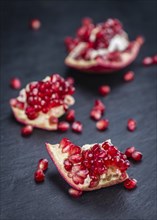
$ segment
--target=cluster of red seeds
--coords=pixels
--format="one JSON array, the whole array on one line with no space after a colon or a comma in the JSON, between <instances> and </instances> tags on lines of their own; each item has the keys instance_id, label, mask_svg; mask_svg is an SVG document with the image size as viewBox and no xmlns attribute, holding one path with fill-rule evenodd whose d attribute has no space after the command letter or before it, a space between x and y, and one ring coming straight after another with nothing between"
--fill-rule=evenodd
<instances>
[{"instance_id":1,"label":"cluster of red seeds","mask_svg":"<svg viewBox=\"0 0 157 220\"><path fill-rule=\"evenodd\" d=\"M101 177L99 176L107 172L108 168L113 166L118 168L122 172L126 171L130 164L125 154L121 153L116 147L112 145L107 142L102 143L102 147L98 144L93 145L90 149L84 150L82 150L82 152L80 147L75 145L69 140L65 138L61 140L60 145L61 150L62 148L62 153L68 153L68 155L67 159L65 159L64 163L64 167L67 172L68 170L68 176L72 179L75 184L83 184L85 179L86 179L87 175L89 175L91 179L89 187L93 188L97 186Z\"/></svg>"},{"instance_id":2,"label":"cluster of red seeds","mask_svg":"<svg viewBox=\"0 0 157 220\"><path fill-rule=\"evenodd\" d=\"M132 159L136 161L141 161L142 157L143 157L142 153L136 150L134 146L127 148L125 152L125 153L127 157Z\"/></svg>"},{"instance_id":3,"label":"cluster of red seeds","mask_svg":"<svg viewBox=\"0 0 157 220\"><path fill-rule=\"evenodd\" d=\"M71 95L73 94L75 90L73 86L67 81L63 79L60 75L56 74L55 74L51 76L49 80L45 81L33 82L29 84L26 90L27 101L27 105L25 109L25 112L27 116L30 120L33 120L38 117L39 112L45 113L46 114L51 108L62 105L67 105L64 103L64 99L66 95Z\"/></svg>"},{"instance_id":4,"label":"cluster of red seeds","mask_svg":"<svg viewBox=\"0 0 157 220\"><path fill-rule=\"evenodd\" d=\"M123 30L122 25L119 20L115 19L109 19L105 22L97 24L94 24L91 18L84 18L82 21L82 26L77 30L75 39L71 37L66 37L65 39L65 43L68 51L70 52L72 50L81 42L86 42L86 47L82 52L77 59L81 58L86 59L88 60L89 58L88 53L89 55L90 50L93 49L108 48L110 41L116 34L121 34ZM91 36L94 31L96 31L96 34L94 40Z\"/></svg>"},{"instance_id":5,"label":"cluster of red seeds","mask_svg":"<svg viewBox=\"0 0 157 220\"><path fill-rule=\"evenodd\" d=\"M48 160L46 159L40 159L38 163L38 166L36 172L34 174L34 178L36 182L43 182L45 178L44 170L45 172L48 168Z\"/></svg>"}]
</instances>

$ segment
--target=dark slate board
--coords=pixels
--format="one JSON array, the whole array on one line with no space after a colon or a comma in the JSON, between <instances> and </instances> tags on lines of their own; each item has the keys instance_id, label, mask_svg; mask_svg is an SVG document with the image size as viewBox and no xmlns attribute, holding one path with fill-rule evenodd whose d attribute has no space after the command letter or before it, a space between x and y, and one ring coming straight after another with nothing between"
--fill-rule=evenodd
<instances>
[{"instance_id":1,"label":"dark slate board","mask_svg":"<svg viewBox=\"0 0 157 220\"><path fill-rule=\"evenodd\" d=\"M1 220L70 220L85 219L96 220L147 219L152 220L156 218L156 117L156 66L145 68L141 65L142 58L156 53L156 41L157 37L156 26L156 1L141 1L28 1L1 1L2 26L1 31L2 61L1 70L1 148L0 170L1 182ZM67 192L69 186L59 175L53 163L49 160L49 168L46 174L46 181L42 184L36 184L33 179L33 174L36 168L38 159L44 157L49 158L44 145L45 142L56 143L65 136L80 145L87 143L100 142L108 138L123 151L127 146L134 145L143 152L143 161L138 164L132 164L129 175L137 179L138 183L137 189L130 192L126 190L120 185L84 194L80 199L72 199ZM18 76L22 79L23 86L32 81L41 79L52 72L57 72L64 76L73 76L76 81L76 102L75 106L77 119L84 123L84 131L80 136L69 131L65 134L45 131L36 129L30 138L22 138L20 134L21 125L16 122L12 116L8 103L10 98L17 96L18 92L10 89L8 85L11 77ZM126 69L114 74L100 76L94 75L89 76L66 68L63 62L66 54L63 43L64 36L73 34L83 16L92 16L96 22L104 20L109 17L116 17L121 19L132 40L141 33L145 36L146 42L135 62ZM103 100L107 107L106 116L110 121L110 128L105 132L98 132L95 127L95 123L89 119L89 112L95 99L99 97L96 90L101 83L109 84L112 89L111 94ZM42 28L37 32L29 31L28 26L28 20L35 17L40 18L42 22ZM127 84L122 81L122 74L128 70L135 70L135 81ZM138 129L133 133L127 132L126 123L129 117L136 118Z\"/></svg>"}]
</instances>

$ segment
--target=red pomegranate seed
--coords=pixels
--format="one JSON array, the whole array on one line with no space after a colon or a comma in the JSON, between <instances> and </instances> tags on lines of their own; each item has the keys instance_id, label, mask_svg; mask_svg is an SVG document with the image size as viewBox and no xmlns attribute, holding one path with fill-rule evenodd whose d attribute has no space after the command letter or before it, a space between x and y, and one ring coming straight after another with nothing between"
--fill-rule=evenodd
<instances>
[{"instance_id":1,"label":"red pomegranate seed","mask_svg":"<svg viewBox=\"0 0 157 220\"><path fill-rule=\"evenodd\" d=\"M130 131L134 131L136 128L136 121L133 119L129 119L127 125L128 130Z\"/></svg>"},{"instance_id":2,"label":"red pomegranate seed","mask_svg":"<svg viewBox=\"0 0 157 220\"><path fill-rule=\"evenodd\" d=\"M21 82L19 78L15 77L16 78L12 78L10 84L11 88L16 89L20 89L21 87Z\"/></svg>"},{"instance_id":3,"label":"red pomegranate seed","mask_svg":"<svg viewBox=\"0 0 157 220\"><path fill-rule=\"evenodd\" d=\"M68 130L70 126L68 122L66 122L62 121L64 122L59 122L58 126L58 130L64 132Z\"/></svg>"},{"instance_id":4,"label":"red pomegranate seed","mask_svg":"<svg viewBox=\"0 0 157 220\"><path fill-rule=\"evenodd\" d=\"M136 161L140 161L141 160L143 155L142 154L142 153L138 151L134 151L131 156L133 160L134 159Z\"/></svg>"},{"instance_id":5,"label":"red pomegranate seed","mask_svg":"<svg viewBox=\"0 0 157 220\"><path fill-rule=\"evenodd\" d=\"M73 77L70 77L66 78L66 81L68 81L70 85L74 85L75 82Z\"/></svg>"},{"instance_id":6,"label":"red pomegranate seed","mask_svg":"<svg viewBox=\"0 0 157 220\"><path fill-rule=\"evenodd\" d=\"M129 82L133 80L134 80L134 72L132 71L128 71L130 72L125 73L123 77L123 78L125 82Z\"/></svg>"},{"instance_id":7,"label":"red pomegranate seed","mask_svg":"<svg viewBox=\"0 0 157 220\"><path fill-rule=\"evenodd\" d=\"M104 104L103 104L101 100L97 99L99 100L95 100L94 109L97 109L101 111L102 113L103 114L106 108Z\"/></svg>"},{"instance_id":8,"label":"red pomegranate seed","mask_svg":"<svg viewBox=\"0 0 157 220\"><path fill-rule=\"evenodd\" d=\"M135 147L134 146L130 146L132 147L127 148L125 152L125 154L128 158L132 157L132 153L135 151Z\"/></svg>"},{"instance_id":9,"label":"red pomegranate seed","mask_svg":"<svg viewBox=\"0 0 157 220\"><path fill-rule=\"evenodd\" d=\"M21 133L23 136L27 136L31 135L33 131L33 127L31 125L27 125L25 126L21 129Z\"/></svg>"},{"instance_id":10,"label":"red pomegranate seed","mask_svg":"<svg viewBox=\"0 0 157 220\"><path fill-rule=\"evenodd\" d=\"M87 26L91 24L92 24L92 19L88 17L86 17L82 19L82 24L83 26Z\"/></svg>"},{"instance_id":11,"label":"red pomegranate seed","mask_svg":"<svg viewBox=\"0 0 157 220\"><path fill-rule=\"evenodd\" d=\"M77 133L81 133L83 129L83 126L81 122L77 121L73 122L72 126L72 130Z\"/></svg>"},{"instance_id":12,"label":"red pomegranate seed","mask_svg":"<svg viewBox=\"0 0 157 220\"><path fill-rule=\"evenodd\" d=\"M153 63L156 64L157 64L157 55L153 56Z\"/></svg>"},{"instance_id":13,"label":"red pomegranate seed","mask_svg":"<svg viewBox=\"0 0 157 220\"><path fill-rule=\"evenodd\" d=\"M143 65L148 66L153 64L153 58L151 57L145 57L143 60Z\"/></svg>"},{"instance_id":14,"label":"red pomegranate seed","mask_svg":"<svg viewBox=\"0 0 157 220\"><path fill-rule=\"evenodd\" d=\"M111 89L110 86L106 85L101 85L103 86L100 86L98 90L100 95L105 96L106 96L110 93Z\"/></svg>"},{"instance_id":15,"label":"red pomegranate seed","mask_svg":"<svg viewBox=\"0 0 157 220\"><path fill-rule=\"evenodd\" d=\"M138 180L129 178L124 181L124 186L125 188L130 190L135 188L137 185L137 181Z\"/></svg>"},{"instance_id":16,"label":"red pomegranate seed","mask_svg":"<svg viewBox=\"0 0 157 220\"><path fill-rule=\"evenodd\" d=\"M109 123L108 119L103 119L99 120L96 124L97 129L101 131L103 131L107 129L109 125Z\"/></svg>"},{"instance_id":17,"label":"red pomegranate seed","mask_svg":"<svg viewBox=\"0 0 157 220\"><path fill-rule=\"evenodd\" d=\"M48 160L46 159L40 159L38 163L38 169L40 169L44 171L48 169Z\"/></svg>"},{"instance_id":18,"label":"red pomegranate seed","mask_svg":"<svg viewBox=\"0 0 157 220\"><path fill-rule=\"evenodd\" d=\"M100 119L102 115L102 113L99 109L93 108L90 113L90 117L95 120L100 120Z\"/></svg>"},{"instance_id":19,"label":"red pomegranate seed","mask_svg":"<svg viewBox=\"0 0 157 220\"><path fill-rule=\"evenodd\" d=\"M35 30L39 30L41 26L41 23L39 19L33 19L30 21L30 25L31 29Z\"/></svg>"},{"instance_id":20,"label":"red pomegranate seed","mask_svg":"<svg viewBox=\"0 0 157 220\"><path fill-rule=\"evenodd\" d=\"M70 188L69 191L68 191L70 195L76 198L80 197L82 195L82 191L77 190L72 188Z\"/></svg>"},{"instance_id":21,"label":"red pomegranate seed","mask_svg":"<svg viewBox=\"0 0 157 220\"><path fill-rule=\"evenodd\" d=\"M66 171L70 171L71 170L73 165L69 160L70 159L66 159L64 162L64 169L65 167Z\"/></svg>"},{"instance_id":22,"label":"red pomegranate seed","mask_svg":"<svg viewBox=\"0 0 157 220\"><path fill-rule=\"evenodd\" d=\"M54 117L55 116L50 116L49 121L50 126L51 125L54 124L58 124L58 118Z\"/></svg>"},{"instance_id":23,"label":"red pomegranate seed","mask_svg":"<svg viewBox=\"0 0 157 220\"><path fill-rule=\"evenodd\" d=\"M66 116L66 120L69 122L73 122L75 119L75 110L71 109L69 111L68 109Z\"/></svg>"},{"instance_id":24,"label":"red pomegranate seed","mask_svg":"<svg viewBox=\"0 0 157 220\"><path fill-rule=\"evenodd\" d=\"M45 178L45 176L43 170L39 169L35 172L34 177L35 181L38 182L43 182Z\"/></svg>"}]
</instances>

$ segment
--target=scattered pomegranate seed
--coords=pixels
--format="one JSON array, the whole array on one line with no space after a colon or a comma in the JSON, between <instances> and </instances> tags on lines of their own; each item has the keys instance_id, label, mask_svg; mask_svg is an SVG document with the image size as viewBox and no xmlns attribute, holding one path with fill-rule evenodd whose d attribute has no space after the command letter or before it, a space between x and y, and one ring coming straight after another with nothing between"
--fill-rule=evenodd
<instances>
[{"instance_id":1,"label":"scattered pomegranate seed","mask_svg":"<svg viewBox=\"0 0 157 220\"><path fill-rule=\"evenodd\" d=\"M130 131L134 131L136 128L136 121L133 119L129 119L127 125L128 130Z\"/></svg>"},{"instance_id":2,"label":"scattered pomegranate seed","mask_svg":"<svg viewBox=\"0 0 157 220\"><path fill-rule=\"evenodd\" d=\"M99 120L96 124L97 129L101 131L103 131L107 129L109 125L109 123L108 119L103 119Z\"/></svg>"},{"instance_id":3,"label":"scattered pomegranate seed","mask_svg":"<svg viewBox=\"0 0 157 220\"><path fill-rule=\"evenodd\" d=\"M40 169L44 171L48 169L48 160L46 159L40 159L38 163L38 169Z\"/></svg>"},{"instance_id":4,"label":"scattered pomegranate seed","mask_svg":"<svg viewBox=\"0 0 157 220\"><path fill-rule=\"evenodd\" d=\"M69 111L68 109L66 116L66 120L69 122L73 122L75 119L75 110L71 109Z\"/></svg>"},{"instance_id":5,"label":"scattered pomegranate seed","mask_svg":"<svg viewBox=\"0 0 157 220\"><path fill-rule=\"evenodd\" d=\"M134 72L132 71L128 71L130 72L125 73L123 77L123 78L125 82L129 82L133 80L134 80Z\"/></svg>"},{"instance_id":6,"label":"scattered pomegranate seed","mask_svg":"<svg viewBox=\"0 0 157 220\"><path fill-rule=\"evenodd\" d=\"M99 94L103 95L101 96L106 96L110 93L111 89L110 86L106 85L101 85L103 86L100 86L98 90L99 92Z\"/></svg>"},{"instance_id":7,"label":"scattered pomegranate seed","mask_svg":"<svg viewBox=\"0 0 157 220\"><path fill-rule=\"evenodd\" d=\"M103 104L101 100L97 99L96 101L95 99L94 109L96 109L100 110L102 114L103 114L106 108L104 104Z\"/></svg>"},{"instance_id":8,"label":"scattered pomegranate seed","mask_svg":"<svg viewBox=\"0 0 157 220\"><path fill-rule=\"evenodd\" d=\"M146 66L152 65L153 63L153 58L151 57L145 57L143 60L143 64Z\"/></svg>"},{"instance_id":9,"label":"scattered pomegranate seed","mask_svg":"<svg viewBox=\"0 0 157 220\"><path fill-rule=\"evenodd\" d=\"M156 64L157 64L157 55L153 56L153 63Z\"/></svg>"},{"instance_id":10,"label":"scattered pomegranate seed","mask_svg":"<svg viewBox=\"0 0 157 220\"><path fill-rule=\"evenodd\" d=\"M30 21L30 25L31 29L35 30L39 30L41 26L41 23L39 19L33 19Z\"/></svg>"},{"instance_id":11,"label":"scattered pomegranate seed","mask_svg":"<svg viewBox=\"0 0 157 220\"><path fill-rule=\"evenodd\" d=\"M66 81L68 81L70 85L74 85L75 82L73 77L68 77L67 76Z\"/></svg>"},{"instance_id":12,"label":"scattered pomegranate seed","mask_svg":"<svg viewBox=\"0 0 157 220\"><path fill-rule=\"evenodd\" d=\"M81 133L83 129L83 126L81 122L77 121L73 122L72 126L72 130L77 133Z\"/></svg>"},{"instance_id":13,"label":"scattered pomegranate seed","mask_svg":"<svg viewBox=\"0 0 157 220\"><path fill-rule=\"evenodd\" d=\"M102 113L99 109L93 108L90 113L90 117L95 120L100 120L100 119L102 115Z\"/></svg>"},{"instance_id":14,"label":"scattered pomegranate seed","mask_svg":"<svg viewBox=\"0 0 157 220\"><path fill-rule=\"evenodd\" d=\"M143 156L141 152L137 151L134 151L131 156L133 160L134 159L136 161L140 161L141 160Z\"/></svg>"},{"instance_id":15,"label":"scattered pomegranate seed","mask_svg":"<svg viewBox=\"0 0 157 220\"><path fill-rule=\"evenodd\" d=\"M72 188L71 187L68 191L70 195L76 198L80 197L82 195L82 191L77 190Z\"/></svg>"},{"instance_id":16,"label":"scattered pomegranate seed","mask_svg":"<svg viewBox=\"0 0 157 220\"><path fill-rule=\"evenodd\" d=\"M19 78L15 77L16 78L12 78L10 84L11 88L16 89L20 89L21 87L21 82Z\"/></svg>"},{"instance_id":17,"label":"scattered pomegranate seed","mask_svg":"<svg viewBox=\"0 0 157 220\"><path fill-rule=\"evenodd\" d=\"M128 158L132 157L132 153L135 151L135 147L134 146L130 146L132 147L127 148L125 152L125 154Z\"/></svg>"},{"instance_id":18,"label":"scattered pomegranate seed","mask_svg":"<svg viewBox=\"0 0 157 220\"><path fill-rule=\"evenodd\" d=\"M138 180L129 178L125 180L124 183L124 187L127 189L134 189L137 185L137 181Z\"/></svg>"},{"instance_id":19,"label":"scattered pomegranate seed","mask_svg":"<svg viewBox=\"0 0 157 220\"><path fill-rule=\"evenodd\" d=\"M33 130L33 126L29 125L24 126L21 130L21 134L24 136L28 136L32 134Z\"/></svg>"},{"instance_id":20,"label":"scattered pomegranate seed","mask_svg":"<svg viewBox=\"0 0 157 220\"><path fill-rule=\"evenodd\" d=\"M45 174L44 174L43 170L39 169L35 172L34 177L35 181L38 182L43 182L45 178Z\"/></svg>"},{"instance_id":21,"label":"scattered pomegranate seed","mask_svg":"<svg viewBox=\"0 0 157 220\"><path fill-rule=\"evenodd\" d=\"M63 122L59 122L58 126L58 130L64 132L68 130L70 126L68 122L61 121Z\"/></svg>"}]
</instances>

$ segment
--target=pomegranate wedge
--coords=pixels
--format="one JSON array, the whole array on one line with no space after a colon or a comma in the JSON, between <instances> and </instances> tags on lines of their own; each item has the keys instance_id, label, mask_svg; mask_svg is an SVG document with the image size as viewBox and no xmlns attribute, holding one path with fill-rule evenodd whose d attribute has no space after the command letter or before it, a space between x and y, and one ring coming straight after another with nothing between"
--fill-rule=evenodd
<instances>
[{"instance_id":1,"label":"pomegranate wedge","mask_svg":"<svg viewBox=\"0 0 157 220\"><path fill-rule=\"evenodd\" d=\"M18 97L10 100L10 104L16 120L24 124L27 124L39 128L49 130L58 130L58 118L62 116L69 107L69 106L73 105L75 101L72 95L74 93L75 89L68 81L64 80L61 76L57 74L50 75L52 76L47 76L44 80L36 82L32 82L28 84L25 88L21 90Z\"/></svg>"},{"instance_id":2,"label":"pomegranate wedge","mask_svg":"<svg viewBox=\"0 0 157 220\"><path fill-rule=\"evenodd\" d=\"M127 66L133 62L137 56L139 52L140 48L144 41L143 37L137 37L135 41L130 41L127 34L123 29L122 25L119 20L115 19L109 19L103 23L94 24L91 19L89 23L82 21L82 25L77 31L75 38L68 37L65 39L65 43L68 53L68 55L65 60L65 64L70 67L86 72L105 73L117 71Z\"/></svg>"},{"instance_id":3,"label":"pomegranate wedge","mask_svg":"<svg viewBox=\"0 0 157 220\"><path fill-rule=\"evenodd\" d=\"M60 173L67 182L75 189L82 191L90 191L113 185L125 181L128 177L126 171L130 165L129 161L127 159L126 155L120 152L117 147L113 146L110 140L108 140L100 144L90 144L92 145L87 144L81 147L74 145L71 141L64 137L59 144L52 145L46 142L46 147L50 156L57 168Z\"/></svg>"}]
</instances>

